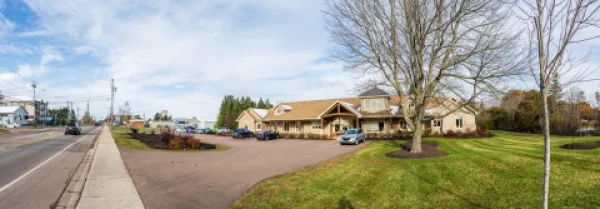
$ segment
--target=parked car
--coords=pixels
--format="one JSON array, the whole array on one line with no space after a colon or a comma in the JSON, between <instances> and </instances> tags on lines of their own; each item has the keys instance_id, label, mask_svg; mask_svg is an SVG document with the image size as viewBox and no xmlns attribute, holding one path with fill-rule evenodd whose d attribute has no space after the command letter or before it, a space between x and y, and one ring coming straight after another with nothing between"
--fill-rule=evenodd
<instances>
[{"instance_id":1,"label":"parked car","mask_svg":"<svg viewBox=\"0 0 600 209\"><path fill-rule=\"evenodd\" d=\"M579 135L589 135L591 136L596 135L600 135L600 131L597 129L589 127L585 127L587 128L581 128L577 130L576 129L576 134Z\"/></svg>"},{"instance_id":2,"label":"parked car","mask_svg":"<svg viewBox=\"0 0 600 209\"><path fill-rule=\"evenodd\" d=\"M256 136L257 139L260 140L264 140L279 139L279 133L272 130L261 130Z\"/></svg>"},{"instance_id":3,"label":"parked car","mask_svg":"<svg viewBox=\"0 0 600 209\"><path fill-rule=\"evenodd\" d=\"M229 135L231 134L231 130L227 128L222 128L218 130L217 129L216 134L222 136Z\"/></svg>"},{"instance_id":4,"label":"parked car","mask_svg":"<svg viewBox=\"0 0 600 209\"><path fill-rule=\"evenodd\" d=\"M7 125L3 125L3 127L8 128L20 128L21 127L20 124L5 124Z\"/></svg>"},{"instance_id":5,"label":"parked car","mask_svg":"<svg viewBox=\"0 0 600 209\"><path fill-rule=\"evenodd\" d=\"M235 138L239 138L241 139L246 138L250 138L254 137L254 133L251 131L247 129L237 129L232 132L232 137Z\"/></svg>"},{"instance_id":6,"label":"parked car","mask_svg":"<svg viewBox=\"0 0 600 209\"><path fill-rule=\"evenodd\" d=\"M365 142L365 134L363 130L359 128L360 129L348 129L344 134L340 136L340 143L341 145L346 144L353 144L357 145L360 143Z\"/></svg>"},{"instance_id":7,"label":"parked car","mask_svg":"<svg viewBox=\"0 0 600 209\"><path fill-rule=\"evenodd\" d=\"M101 126L103 123L103 121L96 121L94 124L96 127Z\"/></svg>"},{"instance_id":8,"label":"parked car","mask_svg":"<svg viewBox=\"0 0 600 209\"><path fill-rule=\"evenodd\" d=\"M204 129L203 129L202 133L207 134L216 134L216 131L210 128L206 128Z\"/></svg>"},{"instance_id":9,"label":"parked car","mask_svg":"<svg viewBox=\"0 0 600 209\"><path fill-rule=\"evenodd\" d=\"M73 122L68 124L67 125L65 128L65 135L73 134L74 135L80 135L81 133L81 129L78 123Z\"/></svg>"}]
</instances>

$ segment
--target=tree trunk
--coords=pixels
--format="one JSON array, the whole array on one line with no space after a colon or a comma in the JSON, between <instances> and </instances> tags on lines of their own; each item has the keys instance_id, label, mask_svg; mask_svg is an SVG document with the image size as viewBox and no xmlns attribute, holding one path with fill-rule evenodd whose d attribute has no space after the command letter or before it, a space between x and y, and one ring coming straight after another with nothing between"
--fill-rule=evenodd
<instances>
[{"instance_id":1,"label":"tree trunk","mask_svg":"<svg viewBox=\"0 0 600 209\"><path fill-rule=\"evenodd\" d=\"M541 84L542 88L540 89L542 98L543 118L543 124L544 147L544 184L543 199L542 208L547 209L548 207L549 186L550 182L550 148L551 142L549 122L549 111L547 97L547 90L545 84Z\"/></svg>"},{"instance_id":2,"label":"tree trunk","mask_svg":"<svg viewBox=\"0 0 600 209\"><path fill-rule=\"evenodd\" d=\"M421 153L422 151L421 143L422 135L421 117L422 118L420 111L415 111L415 117L413 121L414 125L412 144L411 148L410 153Z\"/></svg>"}]
</instances>

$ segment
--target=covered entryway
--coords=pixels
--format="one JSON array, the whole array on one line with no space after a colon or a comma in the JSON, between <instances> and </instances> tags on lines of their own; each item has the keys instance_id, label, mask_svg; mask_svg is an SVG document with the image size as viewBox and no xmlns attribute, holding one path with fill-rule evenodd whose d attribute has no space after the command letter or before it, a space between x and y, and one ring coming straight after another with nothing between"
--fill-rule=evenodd
<instances>
[{"instance_id":1,"label":"covered entryway","mask_svg":"<svg viewBox=\"0 0 600 209\"><path fill-rule=\"evenodd\" d=\"M327 110L321 117L321 126L327 131L330 136L334 136L339 134L348 129L355 128L359 128L359 122L358 115L353 112L355 111L350 110L345 106L338 102Z\"/></svg>"}]
</instances>

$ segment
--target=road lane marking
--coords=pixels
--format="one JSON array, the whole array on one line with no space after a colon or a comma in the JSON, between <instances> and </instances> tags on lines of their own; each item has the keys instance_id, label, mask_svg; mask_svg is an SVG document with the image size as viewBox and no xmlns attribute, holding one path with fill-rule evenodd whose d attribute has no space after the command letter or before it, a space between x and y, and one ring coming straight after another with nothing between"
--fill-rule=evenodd
<instances>
[{"instance_id":1,"label":"road lane marking","mask_svg":"<svg viewBox=\"0 0 600 209\"><path fill-rule=\"evenodd\" d=\"M31 173L44 165L66 150L73 146L75 144L79 142L87 136L91 136L90 135L87 135L83 136L79 139L58 152L49 158L44 161L25 173L20 176L7 184L0 188L0 193L7 189L18 182L19 181L24 178ZM89 133L91 134L93 131Z\"/></svg>"}]
</instances>

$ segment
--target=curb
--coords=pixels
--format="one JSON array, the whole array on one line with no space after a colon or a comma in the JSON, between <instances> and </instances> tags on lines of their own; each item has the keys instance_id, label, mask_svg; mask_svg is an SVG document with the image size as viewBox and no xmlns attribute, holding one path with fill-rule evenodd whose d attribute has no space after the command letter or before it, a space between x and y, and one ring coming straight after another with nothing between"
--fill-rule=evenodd
<instances>
[{"instance_id":1,"label":"curb","mask_svg":"<svg viewBox=\"0 0 600 209\"><path fill-rule=\"evenodd\" d=\"M101 129L94 139L94 142L78 166L75 172L72 176L68 184L63 192L55 204L49 208L56 209L74 209L79 201L84 186L86 181L87 176L90 170L92 162L94 158L95 153L98 146L99 139Z\"/></svg>"}]
</instances>

